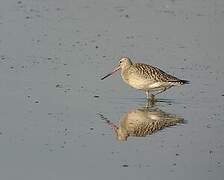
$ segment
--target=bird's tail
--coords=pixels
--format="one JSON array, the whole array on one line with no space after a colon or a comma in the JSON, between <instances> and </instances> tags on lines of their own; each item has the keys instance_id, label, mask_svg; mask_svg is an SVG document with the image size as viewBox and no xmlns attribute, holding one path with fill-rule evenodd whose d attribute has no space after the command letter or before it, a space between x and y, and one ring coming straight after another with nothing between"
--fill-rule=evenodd
<instances>
[{"instance_id":1,"label":"bird's tail","mask_svg":"<svg viewBox=\"0 0 224 180\"><path fill-rule=\"evenodd\" d=\"M186 80L177 80L173 81L168 81L174 85L181 85L186 84L190 84L190 81Z\"/></svg>"},{"instance_id":2,"label":"bird's tail","mask_svg":"<svg viewBox=\"0 0 224 180\"><path fill-rule=\"evenodd\" d=\"M180 84L190 84L190 81L186 80L180 80L180 82L179 80Z\"/></svg>"}]
</instances>

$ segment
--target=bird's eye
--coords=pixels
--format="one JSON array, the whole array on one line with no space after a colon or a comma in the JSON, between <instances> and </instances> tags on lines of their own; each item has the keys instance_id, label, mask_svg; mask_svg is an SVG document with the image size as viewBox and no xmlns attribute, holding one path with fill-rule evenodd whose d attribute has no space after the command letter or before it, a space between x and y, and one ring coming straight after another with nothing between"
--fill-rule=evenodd
<instances>
[{"instance_id":1,"label":"bird's eye","mask_svg":"<svg viewBox=\"0 0 224 180\"><path fill-rule=\"evenodd\" d=\"M122 62L123 61L119 61L120 65Z\"/></svg>"}]
</instances>

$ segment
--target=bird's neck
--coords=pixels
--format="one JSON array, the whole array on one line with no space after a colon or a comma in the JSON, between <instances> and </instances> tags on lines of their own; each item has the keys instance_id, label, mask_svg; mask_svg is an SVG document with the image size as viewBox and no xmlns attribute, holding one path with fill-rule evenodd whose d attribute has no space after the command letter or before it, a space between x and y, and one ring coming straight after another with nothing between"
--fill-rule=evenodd
<instances>
[{"instance_id":1,"label":"bird's neck","mask_svg":"<svg viewBox=\"0 0 224 180\"><path fill-rule=\"evenodd\" d=\"M132 63L128 64L121 69L121 71L122 73L129 69L130 68L132 64L130 64Z\"/></svg>"}]
</instances>

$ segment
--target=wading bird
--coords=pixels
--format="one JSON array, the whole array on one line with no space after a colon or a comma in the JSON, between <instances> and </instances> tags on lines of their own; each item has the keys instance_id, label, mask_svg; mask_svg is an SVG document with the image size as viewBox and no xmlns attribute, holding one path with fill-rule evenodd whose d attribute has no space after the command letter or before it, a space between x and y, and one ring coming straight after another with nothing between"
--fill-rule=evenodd
<instances>
[{"instance_id":1,"label":"wading bird","mask_svg":"<svg viewBox=\"0 0 224 180\"><path fill-rule=\"evenodd\" d=\"M161 93L174 86L178 86L189 83L189 81L185 80L178 79L178 78L166 73L158 68L150 65L139 63L133 63L128 57L124 57L119 60L119 64L118 67L113 70L113 71L102 78L100 79L102 80L115 73L116 71L121 70L121 74L123 81L132 87L136 89L145 91L146 93L147 99L150 100L150 96L149 96L151 92L158 91L157 93L153 94L151 94L151 101L155 101L155 95L157 95Z\"/></svg>"}]
</instances>

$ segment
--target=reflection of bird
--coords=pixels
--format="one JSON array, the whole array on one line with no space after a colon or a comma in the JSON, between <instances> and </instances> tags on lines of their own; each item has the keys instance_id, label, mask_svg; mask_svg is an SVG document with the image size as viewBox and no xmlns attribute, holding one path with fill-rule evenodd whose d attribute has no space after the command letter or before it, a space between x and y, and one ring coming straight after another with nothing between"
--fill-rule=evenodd
<instances>
[{"instance_id":1,"label":"reflection of bird","mask_svg":"<svg viewBox=\"0 0 224 180\"><path fill-rule=\"evenodd\" d=\"M165 91L173 86L176 86L186 84L190 82L188 81L179 79L173 76L168 74L156 67L151 66L146 64L134 63L129 59L129 58L125 57L119 60L119 63L118 67L113 70L113 71L102 78L100 79L102 80L111 75L117 71L121 69L121 75L123 80L132 87L141 90L145 91L147 96L147 99L149 99L149 92L152 91L158 91L155 95L151 94L151 100L154 100L154 96Z\"/></svg>"},{"instance_id":2,"label":"reflection of bird","mask_svg":"<svg viewBox=\"0 0 224 180\"><path fill-rule=\"evenodd\" d=\"M177 125L179 123L183 123L184 119L175 115L172 115L168 113L162 111L158 109L148 109L145 108L141 109L136 109L125 114L123 116L120 120L119 126L117 126L112 123L101 115L100 115L103 120L106 120L107 123L112 126L116 134L118 140L126 140L130 136L140 137L144 137L160 130L166 127Z\"/></svg>"}]
</instances>

